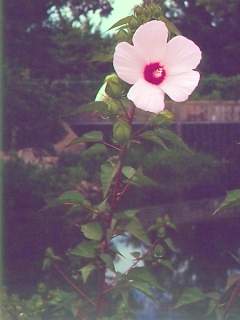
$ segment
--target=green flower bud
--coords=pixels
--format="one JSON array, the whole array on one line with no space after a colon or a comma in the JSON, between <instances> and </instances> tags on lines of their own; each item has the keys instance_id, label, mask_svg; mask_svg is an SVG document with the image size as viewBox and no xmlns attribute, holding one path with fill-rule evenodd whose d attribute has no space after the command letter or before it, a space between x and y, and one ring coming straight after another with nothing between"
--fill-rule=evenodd
<instances>
[{"instance_id":1,"label":"green flower bud","mask_svg":"<svg viewBox=\"0 0 240 320\"><path fill-rule=\"evenodd\" d=\"M130 140L131 132L131 128L129 124L125 121L121 120L119 120L114 124L113 129L113 137L115 141L121 144L123 144Z\"/></svg>"},{"instance_id":2,"label":"green flower bud","mask_svg":"<svg viewBox=\"0 0 240 320\"><path fill-rule=\"evenodd\" d=\"M139 16L143 14L143 8L141 6L137 6L134 8L134 12L136 16Z\"/></svg>"},{"instance_id":3,"label":"green flower bud","mask_svg":"<svg viewBox=\"0 0 240 320\"><path fill-rule=\"evenodd\" d=\"M105 91L107 95L113 98L119 98L122 96L124 88L123 89L123 84L121 80L114 74L108 77L107 78L107 85Z\"/></svg>"},{"instance_id":4,"label":"green flower bud","mask_svg":"<svg viewBox=\"0 0 240 320\"><path fill-rule=\"evenodd\" d=\"M137 19L133 16L130 20L129 23L129 28L132 30L134 30L138 28L139 24Z\"/></svg>"},{"instance_id":5,"label":"green flower bud","mask_svg":"<svg viewBox=\"0 0 240 320\"><path fill-rule=\"evenodd\" d=\"M113 99L109 97L110 98L107 98L105 102L106 102L108 108L108 112L109 112L114 115L115 113L115 115L118 114L120 107L121 109L121 105L120 101Z\"/></svg>"}]
</instances>

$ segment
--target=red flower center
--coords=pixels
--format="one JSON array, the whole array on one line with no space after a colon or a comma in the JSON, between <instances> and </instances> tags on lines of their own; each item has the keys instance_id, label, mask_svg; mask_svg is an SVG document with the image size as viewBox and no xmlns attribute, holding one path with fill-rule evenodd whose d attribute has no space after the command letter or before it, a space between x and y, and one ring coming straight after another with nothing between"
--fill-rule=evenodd
<instances>
[{"instance_id":1,"label":"red flower center","mask_svg":"<svg viewBox=\"0 0 240 320\"><path fill-rule=\"evenodd\" d=\"M158 62L154 63L151 63L145 66L144 72L144 76L145 80L153 84L158 85L165 79L166 73L166 72L163 66Z\"/></svg>"}]
</instances>

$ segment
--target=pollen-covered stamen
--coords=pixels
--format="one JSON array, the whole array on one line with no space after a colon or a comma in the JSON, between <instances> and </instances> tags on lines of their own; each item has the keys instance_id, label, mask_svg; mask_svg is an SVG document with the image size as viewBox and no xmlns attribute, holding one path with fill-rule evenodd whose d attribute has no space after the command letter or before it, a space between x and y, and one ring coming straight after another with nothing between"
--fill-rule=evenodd
<instances>
[{"instance_id":1,"label":"pollen-covered stamen","mask_svg":"<svg viewBox=\"0 0 240 320\"><path fill-rule=\"evenodd\" d=\"M165 78L166 74L166 72L163 66L158 62L154 63L151 63L145 66L144 71L144 76L145 80L153 84L159 85Z\"/></svg>"}]
</instances>

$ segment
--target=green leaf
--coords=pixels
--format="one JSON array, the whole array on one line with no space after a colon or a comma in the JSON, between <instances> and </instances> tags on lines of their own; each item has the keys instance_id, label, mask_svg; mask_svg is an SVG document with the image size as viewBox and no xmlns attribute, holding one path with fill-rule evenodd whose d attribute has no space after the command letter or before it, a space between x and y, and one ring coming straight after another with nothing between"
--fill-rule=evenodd
<instances>
[{"instance_id":1,"label":"green leaf","mask_svg":"<svg viewBox=\"0 0 240 320\"><path fill-rule=\"evenodd\" d=\"M222 203L220 205L213 213L213 215L214 215L220 211L224 209L228 209L236 207L240 207L240 189L236 189L228 192L226 197Z\"/></svg>"},{"instance_id":2,"label":"green leaf","mask_svg":"<svg viewBox=\"0 0 240 320\"><path fill-rule=\"evenodd\" d=\"M175 308L178 308L187 305L196 303L204 300L208 298L207 297L200 289L195 287L196 288L188 288L184 290L175 306Z\"/></svg>"},{"instance_id":3,"label":"green leaf","mask_svg":"<svg viewBox=\"0 0 240 320\"><path fill-rule=\"evenodd\" d=\"M172 122L174 118L174 114L170 111L169 110L165 110L156 115L153 115L150 119L150 124L155 125L153 126L168 125Z\"/></svg>"},{"instance_id":4,"label":"green leaf","mask_svg":"<svg viewBox=\"0 0 240 320\"><path fill-rule=\"evenodd\" d=\"M135 186L142 187L157 187L158 185L158 183L149 177L143 174L142 170L140 169L138 169L135 174L130 181L130 183L134 184Z\"/></svg>"},{"instance_id":5,"label":"green leaf","mask_svg":"<svg viewBox=\"0 0 240 320\"><path fill-rule=\"evenodd\" d=\"M156 288L157 289L164 290L159 285L157 280L152 274L146 267L137 267L130 270L127 275L127 278L131 286L141 291L152 298L153 297L152 293L152 289Z\"/></svg>"},{"instance_id":6,"label":"green leaf","mask_svg":"<svg viewBox=\"0 0 240 320\"><path fill-rule=\"evenodd\" d=\"M132 17L133 16L128 16L126 17L125 17L119 20L111 26L108 30L109 31L117 27L118 27L128 24Z\"/></svg>"},{"instance_id":7,"label":"green leaf","mask_svg":"<svg viewBox=\"0 0 240 320\"><path fill-rule=\"evenodd\" d=\"M179 136L172 131L168 129L164 128L159 128L154 130L155 134L167 143L169 143L171 147L183 149L189 152L191 152L191 150L189 148Z\"/></svg>"},{"instance_id":8,"label":"green leaf","mask_svg":"<svg viewBox=\"0 0 240 320\"><path fill-rule=\"evenodd\" d=\"M108 193L111 186L113 180L118 170L119 166L119 164L115 165L109 162L107 162L103 164L102 163L101 168L100 177L102 186L103 196L106 197Z\"/></svg>"},{"instance_id":9,"label":"green leaf","mask_svg":"<svg viewBox=\"0 0 240 320\"><path fill-rule=\"evenodd\" d=\"M85 198L81 193L73 191L69 191L64 193L56 199L57 204L69 204L81 206L88 207L92 206L91 205L91 203L86 199Z\"/></svg>"},{"instance_id":10,"label":"green leaf","mask_svg":"<svg viewBox=\"0 0 240 320\"><path fill-rule=\"evenodd\" d=\"M100 224L96 222L90 222L92 223L85 224L81 226L81 230L86 238L93 240L100 241L102 239L103 233L102 228Z\"/></svg>"},{"instance_id":11,"label":"green leaf","mask_svg":"<svg viewBox=\"0 0 240 320\"><path fill-rule=\"evenodd\" d=\"M174 269L171 261L166 259L159 259L158 262L159 264L173 272L174 272Z\"/></svg>"},{"instance_id":12,"label":"green leaf","mask_svg":"<svg viewBox=\"0 0 240 320\"><path fill-rule=\"evenodd\" d=\"M94 112L98 112L102 113L103 111L107 109L107 106L105 102L101 101L95 101L88 104L82 105L80 108L80 110L76 111L77 114L82 113Z\"/></svg>"},{"instance_id":13,"label":"green leaf","mask_svg":"<svg viewBox=\"0 0 240 320\"><path fill-rule=\"evenodd\" d=\"M107 152L107 150L106 146L102 144L97 143L93 145L87 149L82 152L82 155L86 157L94 157Z\"/></svg>"},{"instance_id":14,"label":"green leaf","mask_svg":"<svg viewBox=\"0 0 240 320\"><path fill-rule=\"evenodd\" d=\"M84 283L86 283L88 279L91 274L95 269L96 268L93 264L89 263L91 264L88 264L80 269L79 270L81 273L82 278Z\"/></svg>"},{"instance_id":15,"label":"green leaf","mask_svg":"<svg viewBox=\"0 0 240 320\"><path fill-rule=\"evenodd\" d=\"M115 216L117 220L118 219L124 219L128 220L134 218L135 218L136 214L140 212L138 209L128 209L130 210L126 210L122 212L117 212Z\"/></svg>"},{"instance_id":16,"label":"green leaf","mask_svg":"<svg viewBox=\"0 0 240 320\"><path fill-rule=\"evenodd\" d=\"M122 168L122 172L125 177L129 179L132 179L136 172L136 171L133 167L129 166L125 166Z\"/></svg>"},{"instance_id":17,"label":"green leaf","mask_svg":"<svg viewBox=\"0 0 240 320\"><path fill-rule=\"evenodd\" d=\"M98 244L97 242L93 241L82 241L80 244L73 248L70 252L70 254L77 256L79 256L89 258L94 258L96 255L96 251Z\"/></svg>"},{"instance_id":18,"label":"green leaf","mask_svg":"<svg viewBox=\"0 0 240 320\"><path fill-rule=\"evenodd\" d=\"M176 252L180 251L175 247L175 246L171 238L165 238L164 241L165 243L171 251Z\"/></svg>"},{"instance_id":19,"label":"green leaf","mask_svg":"<svg viewBox=\"0 0 240 320\"><path fill-rule=\"evenodd\" d=\"M139 281L132 281L130 284L132 287L140 291L150 298L152 299L154 298L153 293L153 291L151 287L148 283Z\"/></svg>"},{"instance_id":20,"label":"green leaf","mask_svg":"<svg viewBox=\"0 0 240 320\"><path fill-rule=\"evenodd\" d=\"M139 136L145 140L147 140L157 144L163 147L164 149L168 149L168 148L164 142L155 132L156 131L151 130L147 130L149 131L146 131Z\"/></svg>"},{"instance_id":21,"label":"green leaf","mask_svg":"<svg viewBox=\"0 0 240 320\"><path fill-rule=\"evenodd\" d=\"M104 254L100 254L100 256L101 260L105 263L106 267L110 269L110 270L115 272L115 267L113 261L113 257L111 255L103 253Z\"/></svg>"},{"instance_id":22,"label":"green leaf","mask_svg":"<svg viewBox=\"0 0 240 320\"><path fill-rule=\"evenodd\" d=\"M142 241L147 244L151 244L150 243L149 239L143 227L138 218L134 218L125 226L125 230L138 239Z\"/></svg>"},{"instance_id":23,"label":"green leaf","mask_svg":"<svg viewBox=\"0 0 240 320\"><path fill-rule=\"evenodd\" d=\"M146 282L152 286L155 286L157 282L156 278L155 278L149 270L145 267L136 267L134 268L129 270L128 274L127 275L127 279L129 280L142 281Z\"/></svg>"},{"instance_id":24,"label":"green leaf","mask_svg":"<svg viewBox=\"0 0 240 320\"><path fill-rule=\"evenodd\" d=\"M88 143L89 142L99 142L103 140L103 135L101 131L92 131L84 134L80 137L74 140L71 144L72 146L72 144L76 144L84 142Z\"/></svg>"}]
</instances>

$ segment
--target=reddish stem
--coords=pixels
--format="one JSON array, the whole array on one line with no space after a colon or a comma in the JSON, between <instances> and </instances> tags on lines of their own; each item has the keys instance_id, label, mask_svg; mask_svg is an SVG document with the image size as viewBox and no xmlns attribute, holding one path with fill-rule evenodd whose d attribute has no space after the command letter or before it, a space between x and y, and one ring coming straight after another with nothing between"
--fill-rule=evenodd
<instances>
[{"instance_id":1,"label":"reddish stem","mask_svg":"<svg viewBox=\"0 0 240 320\"><path fill-rule=\"evenodd\" d=\"M94 306L96 306L95 302L90 299L74 282L69 278L57 264L54 264L54 267L55 269L63 278L75 291L87 301Z\"/></svg>"}]
</instances>

